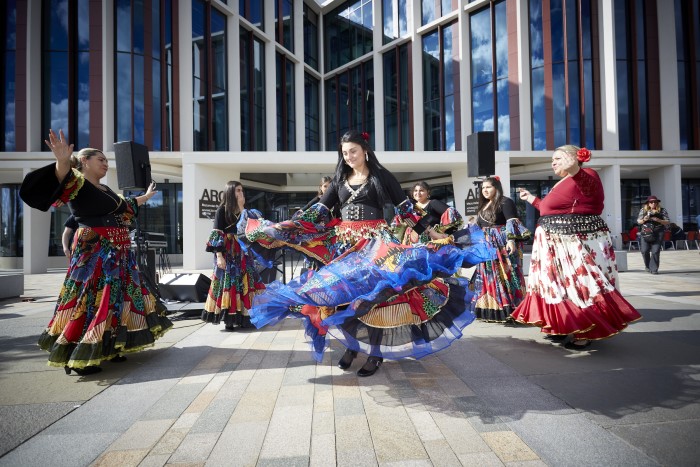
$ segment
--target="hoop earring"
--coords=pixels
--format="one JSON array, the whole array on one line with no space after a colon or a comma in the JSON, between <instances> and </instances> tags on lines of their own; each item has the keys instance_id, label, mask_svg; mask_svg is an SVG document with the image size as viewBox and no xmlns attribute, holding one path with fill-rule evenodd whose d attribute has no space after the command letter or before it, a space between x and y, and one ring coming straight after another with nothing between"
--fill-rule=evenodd
<instances>
[{"instance_id":1,"label":"hoop earring","mask_svg":"<svg viewBox=\"0 0 700 467\"><path fill-rule=\"evenodd\" d=\"M368 153L365 153L365 158L367 163L369 159L368 158Z\"/></svg>"}]
</instances>

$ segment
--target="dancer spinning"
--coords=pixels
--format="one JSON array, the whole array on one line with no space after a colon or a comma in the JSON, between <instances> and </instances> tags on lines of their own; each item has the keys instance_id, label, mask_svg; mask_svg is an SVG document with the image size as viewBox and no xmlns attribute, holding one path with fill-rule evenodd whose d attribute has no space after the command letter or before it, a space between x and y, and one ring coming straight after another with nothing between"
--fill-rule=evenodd
<instances>
[{"instance_id":1,"label":"dancer spinning","mask_svg":"<svg viewBox=\"0 0 700 467\"><path fill-rule=\"evenodd\" d=\"M206 251L215 253L214 269L211 278L211 283L202 315L202 320L219 324L223 316L226 331L233 331L236 327L245 328L250 327L250 318L248 314L254 296L262 292L266 288L257 269L254 253L244 242L245 238L244 231L248 218L258 218L262 216L259 211L252 209L245 209L245 197L243 185L237 181L229 181L226 185L221 203L216 212L212 231L206 246Z\"/></svg>"},{"instance_id":2,"label":"dancer spinning","mask_svg":"<svg viewBox=\"0 0 700 467\"><path fill-rule=\"evenodd\" d=\"M573 350L582 350L589 346L592 340L610 337L622 331L628 324L642 317L622 296L616 287L618 278L615 256L608 227L601 217L604 200L604 190L598 174L594 170L580 167L592 157L590 151L569 144L556 149L552 157L553 172L562 178L542 201L524 189L520 189L520 197L541 211L542 216L536 229L527 284L527 296L512 314L516 321L541 327L542 331L551 336L560 336L569 340L564 346Z\"/></svg>"},{"instance_id":3,"label":"dancer spinning","mask_svg":"<svg viewBox=\"0 0 700 467\"><path fill-rule=\"evenodd\" d=\"M525 284L522 268L522 241L530 238L531 232L518 220L516 207L513 200L503 195L503 189L499 177L487 177L482 183L477 215L477 225L483 229L486 239L498 252L497 258L492 261L483 262L478 265L473 277L475 294L471 305L477 319L492 322L508 322L514 320L509 316L523 299L525 292Z\"/></svg>"},{"instance_id":4,"label":"dancer spinning","mask_svg":"<svg viewBox=\"0 0 700 467\"><path fill-rule=\"evenodd\" d=\"M64 368L68 375L73 371L82 376L101 371L100 364L103 360L122 361L126 359L121 353L138 351L151 345L172 326L170 320L156 309L156 301L142 280L134 253L130 247L129 227L139 211L139 207L155 194L155 182L150 184L145 195L126 199L99 182L108 172L108 160L99 149L85 148L72 157L73 144L68 144L62 131L57 135L50 129L48 144L57 162L27 174L20 190L20 197L31 207L47 212L53 202L67 203L79 226L75 235L70 263L52 320L39 339L39 347L50 352L48 364Z\"/></svg>"},{"instance_id":5,"label":"dancer spinning","mask_svg":"<svg viewBox=\"0 0 700 467\"><path fill-rule=\"evenodd\" d=\"M461 336L461 330L474 320L467 306L471 296L465 280L451 277L465 262L474 263L493 258L493 251L483 243L464 249L443 242L444 246L434 244L414 246L401 245L391 234L383 216L383 207L388 203L395 205L401 217L414 226L419 235L423 231L409 201L394 176L380 164L368 143L368 135L350 131L340 140L335 177L319 202L290 221L277 224L249 219L247 231L248 238L269 247L291 246L327 264L319 270L295 279L285 286L279 283L270 284L267 291L255 299L251 317L257 327L275 323L289 315L305 319L307 335L311 336L315 358L320 359L326 344L327 332L332 332L348 349L337 364L342 369L348 369L359 351L368 354L368 359L358 372L358 376L369 376L375 373L385 358L421 357L442 349ZM458 240L466 245L484 237L475 227L475 237L470 238L470 231L463 231ZM342 220L330 221L329 208L337 202L341 203ZM429 227L428 234L438 236Z\"/></svg>"}]
</instances>

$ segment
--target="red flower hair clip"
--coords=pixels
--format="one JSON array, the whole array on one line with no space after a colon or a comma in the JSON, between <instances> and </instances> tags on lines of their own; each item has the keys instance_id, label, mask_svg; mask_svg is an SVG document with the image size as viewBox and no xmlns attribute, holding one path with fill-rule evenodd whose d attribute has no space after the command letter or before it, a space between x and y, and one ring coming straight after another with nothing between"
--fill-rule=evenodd
<instances>
[{"instance_id":1,"label":"red flower hair clip","mask_svg":"<svg viewBox=\"0 0 700 467\"><path fill-rule=\"evenodd\" d=\"M590 161L591 157L591 153L589 149L588 151L585 147L580 149L577 152L577 158L579 162L586 162Z\"/></svg>"},{"instance_id":2,"label":"red flower hair clip","mask_svg":"<svg viewBox=\"0 0 700 467\"><path fill-rule=\"evenodd\" d=\"M500 177L496 175L494 175L493 178L499 182L501 181Z\"/></svg>"},{"instance_id":3,"label":"red flower hair clip","mask_svg":"<svg viewBox=\"0 0 700 467\"><path fill-rule=\"evenodd\" d=\"M362 132L361 135L363 139L367 142L369 142L370 136L368 132Z\"/></svg>"}]
</instances>

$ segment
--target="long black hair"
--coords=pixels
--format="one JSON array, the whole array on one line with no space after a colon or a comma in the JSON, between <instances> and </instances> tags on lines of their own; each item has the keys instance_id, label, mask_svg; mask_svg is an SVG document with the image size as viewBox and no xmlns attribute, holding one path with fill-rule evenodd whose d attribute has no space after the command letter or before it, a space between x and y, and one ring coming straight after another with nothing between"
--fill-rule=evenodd
<instances>
[{"instance_id":1,"label":"long black hair","mask_svg":"<svg viewBox=\"0 0 700 467\"><path fill-rule=\"evenodd\" d=\"M368 181L375 189L379 196L380 206L383 206L388 203L392 203L383 186L381 176L382 172L387 170L380 164L368 141L369 136L365 133L361 133L355 130L350 130L341 137L338 147L338 160L335 172L334 178L339 185L343 184L350 174L352 174L352 168L346 164L343 156L342 147L343 143L355 143L361 146L366 155L366 164L369 170ZM363 134L368 136L366 140Z\"/></svg>"},{"instance_id":2,"label":"long black hair","mask_svg":"<svg viewBox=\"0 0 700 467\"><path fill-rule=\"evenodd\" d=\"M237 187L243 185L238 181L229 181L226 185L221 201L220 205L224 207L225 213L225 218L227 225L235 223L240 215L240 212L237 199L236 200L235 192Z\"/></svg>"},{"instance_id":3,"label":"long black hair","mask_svg":"<svg viewBox=\"0 0 700 467\"><path fill-rule=\"evenodd\" d=\"M497 214L501 210L501 206L503 199L503 189L499 178L495 177L488 177L481 183L488 182L496 189L496 196L491 200L486 199L483 195L480 194L479 199L478 209L477 211L482 218L490 222L495 222ZM486 207L490 200L491 202L490 206Z\"/></svg>"}]
</instances>

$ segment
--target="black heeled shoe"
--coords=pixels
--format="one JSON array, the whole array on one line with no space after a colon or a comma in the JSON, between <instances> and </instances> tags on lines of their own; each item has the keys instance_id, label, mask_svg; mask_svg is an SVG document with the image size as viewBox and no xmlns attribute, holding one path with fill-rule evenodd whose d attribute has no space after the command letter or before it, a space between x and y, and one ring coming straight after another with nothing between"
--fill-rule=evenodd
<instances>
[{"instance_id":1,"label":"black heeled shoe","mask_svg":"<svg viewBox=\"0 0 700 467\"><path fill-rule=\"evenodd\" d=\"M342 357L339 361L337 366L343 370L348 369L357 355L357 351L349 350L351 349L346 349L346 350Z\"/></svg>"},{"instance_id":2,"label":"black heeled shoe","mask_svg":"<svg viewBox=\"0 0 700 467\"><path fill-rule=\"evenodd\" d=\"M70 375L72 370L73 371L80 376L85 376L101 372L102 368L98 366L87 366L84 368L71 368L67 366L64 366L64 370L67 375Z\"/></svg>"},{"instance_id":3,"label":"black heeled shoe","mask_svg":"<svg viewBox=\"0 0 700 467\"><path fill-rule=\"evenodd\" d=\"M592 341L588 340L583 344L578 344L574 341L567 342L564 346L566 349L579 351L584 350L591 346Z\"/></svg>"},{"instance_id":4,"label":"black heeled shoe","mask_svg":"<svg viewBox=\"0 0 700 467\"><path fill-rule=\"evenodd\" d=\"M357 376L362 377L366 377L371 376L376 372L383 362L383 358L379 357L370 356L365 363L357 372Z\"/></svg>"},{"instance_id":5,"label":"black heeled shoe","mask_svg":"<svg viewBox=\"0 0 700 467\"><path fill-rule=\"evenodd\" d=\"M544 339L549 340L553 342L561 342L565 341L568 337L568 335L558 334L549 334L544 336Z\"/></svg>"},{"instance_id":6,"label":"black heeled shoe","mask_svg":"<svg viewBox=\"0 0 700 467\"><path fill-rule=\"evenodd\" d=\"M127 359L127 357L122 355L119 355L119 354L114 357L110 359L110 362L120 363L126 361Z\"/></svg>"}]
</instances>

